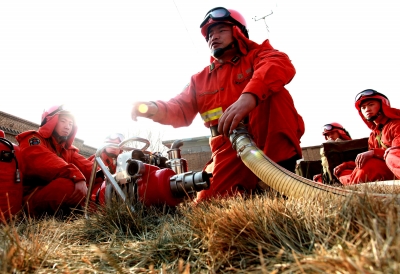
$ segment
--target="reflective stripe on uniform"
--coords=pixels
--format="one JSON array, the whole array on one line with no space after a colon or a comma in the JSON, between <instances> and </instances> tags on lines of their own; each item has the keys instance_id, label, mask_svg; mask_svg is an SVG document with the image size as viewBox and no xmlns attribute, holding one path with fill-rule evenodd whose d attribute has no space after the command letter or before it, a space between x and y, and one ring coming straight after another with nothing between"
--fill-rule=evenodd
<instances>
[{"instance_id":1,"label":"reflective stripe on uniform","mask_svg":"<svg viewBox=\"0 0 400 274\"><path fill-rule=\"evenodd\" d=\"M222 107L220 107L210 110L207 111L201 114L201 116L204 122L208 122L214 120L219 119L222 115L223 114Z\"/></svg>"},{"instance_id":2,"label":"reflective stripe on uniform","mask_svg":"<svg viewBox=\"0 0 400 274\"><path fill-rule=\"evenodd\" d=\"M378 132L380 133L374 138L377 140L378 144L379 147L382 148L386 149L388 148L383 142L381 139L382 137L382 131Z\"/></svg>"}]
</instances>

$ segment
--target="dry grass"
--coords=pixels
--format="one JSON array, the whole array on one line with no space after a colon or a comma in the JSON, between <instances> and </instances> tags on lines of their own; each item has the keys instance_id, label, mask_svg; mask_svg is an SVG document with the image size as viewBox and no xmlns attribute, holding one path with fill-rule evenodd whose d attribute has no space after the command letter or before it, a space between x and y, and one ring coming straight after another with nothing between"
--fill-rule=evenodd
<instances>
[{"instance_id":1,"label":"dry grass","mask_svg":"<svg viewBox=\"0 0 400 274\"><path fill-rule=\"evenodd\" d=\"M351 197L344 200L320 201L310 201L286 199L264 194L245 199L241 197L227 200L216 200L195 205L185 204L175 209L161 208L145 209L139 205L135 205L135 212L131 213L122 205L115 205L92 214L86 220L80 213L64 219L50 217L34 220L21 215L2 225L0 231L0 272L5 273L228 273L400 273L400 223L399 204L393 200L377 200L366 194L361 197Z\"/></svg>"}]
</instances>

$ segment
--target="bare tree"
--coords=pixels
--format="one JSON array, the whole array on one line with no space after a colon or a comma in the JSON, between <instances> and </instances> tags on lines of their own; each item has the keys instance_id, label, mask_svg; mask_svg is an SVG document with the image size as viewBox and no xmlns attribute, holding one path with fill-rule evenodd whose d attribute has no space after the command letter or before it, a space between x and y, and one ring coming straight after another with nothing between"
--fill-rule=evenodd
<instances>
[{"instance_id":1,"label":"bare tree","mask_svg":"<svg viewBox=\"0 0 400 274\"><path fill-rule=\"evenodd\" d=\"M126 139L133 137L138 137L143 138L149 141L150 142L150 146L147 150L153 153L158 152L159 152L163 155L166 155L166 153L169 148L162 144L163 133L159 131L155 130L140 130L142 129L132 130L128 129L126 133L124 134ZM132 142L131 146L137 148L141 149L144 145L144 144L140 142Z\"/></svg>"}]
</instances>

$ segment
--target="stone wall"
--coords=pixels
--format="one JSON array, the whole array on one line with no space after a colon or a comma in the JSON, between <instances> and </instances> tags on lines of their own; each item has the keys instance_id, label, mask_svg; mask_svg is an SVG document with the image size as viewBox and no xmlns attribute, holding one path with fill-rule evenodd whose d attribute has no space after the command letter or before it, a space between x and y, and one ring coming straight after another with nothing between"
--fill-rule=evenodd
<instances>
[{"instance_id":1,"label":"stone wall","mask_svg":"<svg viewBox=\"0 0 400 274\"><path fill-rule=\"evenodd\" d=\"M321 147L322 149L322 145L320 145L318 146L303 147L302 149L303 157L304 161L317 161L321 159L320 152Z\"/></svg>"},{"instance_id":2,"label":"stone wall","mask_svg":"<svg viewBox=\"0 0 400 274\"><path fill-rule=\"evenodd\" d=\"M180 148L181 153L181 157L187 160L188 166L188 171L201 171L205 165L211 158L211 149L209 145L209 136L202 136L198 137L188 138L181 140L183 144ZM168 148L177 140L166 140L161 142Z\"/></svg>"},{"instance_id":3,"label":"stone wall","mask_svg":"<svg viewBox=\"0 0 400 274\"><path fill-rule=\"evenodd\" d=\"M192 138L182 139L183 144L180 148L181 152L181 156L187 160L188 164L188 170L194 171L198 171L202 170L205 165L211 158L212 153L209 144L209 136L203 136L201 137L196 137ZM320 153L320 149L323 146L321 145L316 146L302 147L303 159L305 161L317 161L321 159ZM174 140L167 140L162 142L165 146L170 147Z\"/></svg>"},{"instance_id":4,"label":"stone wall","mask_svg":"<svg viewBox=\"0 0 400 274\"><path fill-rule=\"evenodd\" d=\"M4 112L0 111L0 130L4 131L6 139L7 139L15 144L19 144L15 138L15 136L25 131L32 130L38 130L39 124L34 123L9 114ZM85 145L83 140L79 139L80 138L75 138L73 145L77 147L80 151L80 154L86 157L88 157L96 152L96 148L89 146Z\"/></svg>"},{"instance_id":5,"label":"stone wall","mask_svg":"<svg viewBox=\"0 0 400 274\"><path fill-rule=\"evenodd\" d=\"M185 154L183 153L181 154L182 158L186 159L188 164L188 170L191 171L201 171L204 167L207 162L211 159L211 152L197 152L199 153L195 153Z\"/></svg>"},{"instance_id":6,"label":"stone wall","mask_svg":"<svg viewBox=\"0 0 400 274\"><path fill-rule=\"evenodd\" d=\"M211 155L212 155L211 151L203 152L189 153L185 153L182 150L181 154L182 158L186 159L188 163L188 170L191 171L201 171L207 162L211 159ZM320 148L323 146L312 146L310 147L306 147L302 148L304 161L318 161L321 159L320 152Z\"/></svg>"}]
</instances>

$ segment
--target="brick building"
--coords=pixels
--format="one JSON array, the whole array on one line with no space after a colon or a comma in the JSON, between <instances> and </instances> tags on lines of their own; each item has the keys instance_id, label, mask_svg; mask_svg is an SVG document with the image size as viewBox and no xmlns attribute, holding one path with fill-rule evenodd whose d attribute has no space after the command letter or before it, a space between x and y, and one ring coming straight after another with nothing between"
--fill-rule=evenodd
<instances>
[{"instance_id":1,"label":"brick building","mask_svg":"<svg viewBox=\"0 0 400 274\"><path fill-rule=\"evenodd\" d=\"M188 170L194 171L198 171L202 170L205 165L211 158L211 150L209 144L209 140L210 136L203 136L192 138L182 139L183 144L180 148L182 158L186 159L188 163ZM314 146L306 147L302 148L303 157L304 161L315 161L320 160L320 149L323 145ZM162 142L166 147L170 148L172 143L176 140L167 140Z\"/></svg>"},{"instance_id":2,"label":"brick building","mask_svg":"<svg viewBox=\"0 0 400 274\"><path fill-rule=\"evenodd\" d=\"M211 158L211 150L209 144L209 136L203 136L199 137L181 139L183 144L180 148L182 158L186 159L188 164L188 170L193 171L201 171L205 165ZM171 144L176 140L167 140L162 142L162 144L169 148L171 147Z\"/></svg>"},{"instance_id":3,"label":"brick building","mask_svg":"<svg viewBox=\"0 0 400 274\"><path fill-rule=\"evenodd\" d=\"M38 130L39 124L34 123L9 114L4 112L0 111L0 130L4 131L6 139L7 139L16 144L18 144L15 138L15 136L25 131L32 130ZM85 145L83 140L79 139L80 138L75 138L73 145L77 147L80 151L80 154L86 157L88 157L96 152L97 149L93 147Z\"/></svg>"}]
</instances>

